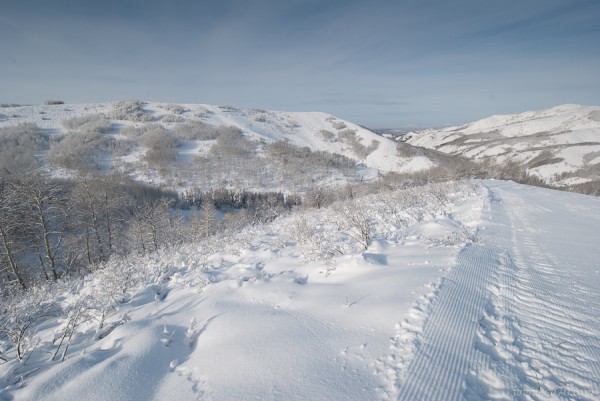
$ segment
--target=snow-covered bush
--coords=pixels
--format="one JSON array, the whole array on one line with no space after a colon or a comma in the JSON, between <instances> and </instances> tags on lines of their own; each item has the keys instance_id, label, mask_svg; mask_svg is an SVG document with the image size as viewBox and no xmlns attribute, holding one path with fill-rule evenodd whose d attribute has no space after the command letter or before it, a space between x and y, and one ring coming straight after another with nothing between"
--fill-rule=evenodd
<instances>
[{"instance_id":1,"label":"snow-covered bush","mask_svg":"<svg viewBox=\"0 0 600 401\"><path fill-rule=\"evenodd\" d=\"M70 169L79 169L89 167L97 168L104 158L115 146L116 140L112 137L92 132L84 132L82 133L74 133L65 135L53 141L49 151L46 156L46 160L51 163Z\"/></svg>"},{"instance_id":2,"label":"snow-covered bush","mask_svg":"<svg viewBox=\"0 0 600 401\"><path fill-rule=\"evenodd\" d=\"M187 111L182 105L176 104L169 104L164 106L164 109L169 110L172 114L179 115L180 115Z\"/></svg>"},{"instance_id":3,"label":"snow-covered bush","mask_svg":"<svg viewBox=\"0 0 600 401\"><path fill-rule=\"evenodd\" d=\"M37 336L37 324L53 316L59 316L62 312L60 306L54 301L57 294L57 288L49 285L39 285L25 292L16 293L9 297L3 296L0 308L0 349L4 349L3 354L5 359L15 359L24 364L38 345L40 340Z\"/></svg>"},{"instance_id":4,"label":"snow-covered bush","mask_svg":"<svg viewBox=\"0 0 600 401\"><path fill-rule=\"evenodd\" d=\"M333 209L336 216L333 221L335 225L358 243L365 251L369 246L372 239L372 234L373 224L371 212L365 203L358 200L349 202L337 203Z\"/></svg>"},{"instance_id":5,"label":"snow-covered bush","mask_svg":"<svg viewBox=\"0 0 600 401\"><path fill-rule=\"evenodd\" d=\"M339 254L365 251L374 239L381 239L397 241L413 227L433 221L449 212L455 204L460 203L463 198L474 191L474 186L464 183L441 183L412 188L393 190L373 187L366 193L361 190L356 191L353 199L341 196L331 206L320 209L302 209L301 214L291 217L287 223L279 223L287 226L292 237L301 247L303 256L309 259L326 259ZM473 235L467 230L459 229L445 237L432 239L432 242L443 245L454 245L473 241Z\"/></svg>"},{"instance_id":6,"label":"snow-covered bush","mask_svg":"<svg viewBox=\"0 0 600 401\"><path fill-rule=\"evenodd\" d=\"M119 133L124 137L131 140L137 140L143 136L146 130L147 129L153 125L151 124L145 124L139 127L137 127L132 125L130 126L126 126L120 129Z\"/></svg>"},{"instance_id":7,"label":"snow-covered bush","mask_svg":"<svg viewBox=\"0 0 600 401\"><path fill-rule=\"evenodd\" d=\"M160 117L160 121L166 123L178 123L183 121L185 120L181 117L177 115L169 114L165 114Z\"/></svg>"},{"instance_id":8,"label":"snow-covered bush","mask_svg":"<svg viewBox=\"0 0 600 401\"><path fill-rule=\"evenodd\" d=\"M170 148L174 148L178 147L180 143L178 138L172 134L160 125L151 125L147 126L143 134L142 141L142 145L153 149Z\"/></svg>"},{"instance_id":9,"label":"snow-covered bush","mask_svg":"<svg viewBox=\"0 0 600 401\"><path fill-rule=\"evenodd\" d=\"M144 133L142 139L142 144L148 148L145 154L144 159L149 163L157 165L161 167L166 167L167 163L175 161L177 158L177 148L180 144L180 140L160 125L151 125Z\"/></svg>"},{"instance_id":10,"label":"snow-covered bush","mask_svg":"<svg viewBox=\"0 0 600 401\"><path fill-rule=\"evenodd\" d=\"M347 127L347 126L344 122L340 121L332 121L332 127L337 130L341 130Z\"/></svg>"},{"instance_id":11,"label":"snow-covered bush","mask_svg":"<svg viewBox=\"0 0 600 401\"><path fill-rule=\"evenodd\" d=\"M324 140L328 141L329 142L333 142L336 140L336 136L335 133L332 132L327 130L320 130L320 133Z\"/></svg>"},{"instance_id":12,"label":"snow-covered bush","mask_svg":"<svg viewBox=\"0 0 600 401\"><path fill-rule=\"evenodd\" d=\"M35 124L27 123L14 126L0 127L0 176L6 173L15 174L22 174L35 169L38 167L37 153L48 148L49 140L48 135Z\"/></svg>"},{"instance_id":13,"label":"snow-covered bush","mask_svg":"<svg viewBox=\"0 0 600 401\"><path fill-rule=\"evenodd\" d=\"M219 135L219 131L225 129L221 127L215 127L200 121L188 121L184 123L176 125L173 129L173 133L177 136L183 139L192 140L198 140L203 141L216 139Z\"/></svg>"},{"instance_id":14,"label":"snow-covered bush","mask_svg":"<svg viewBox=\"0 0 600 401\"><path fill-rule=\"evenodd\" d=\"M85 133L104 134L110 132L111 128L111 124L104 114L98 113L100 114L91 114L78 117L75 117L68 119L62 121L62 125L70 132Z\"/></svg>"},{"instance_id":15,"label":"snow-covered bush","mask_svg":"<svg viewBox=\"0 0 600 401\"><path fill-rule=\"evenodd\" d=\"M118 102L113 105L113 109L110 115L110 118L116 120L121 120L139 122L148 122L156 120L150 113L143 109L143 102L136 100L126 100Z\"/></svg>"},{"instance_id":16,"label":"snow-covered bush","mask_svg":"<svg viewBox=\"0 0 600 401\"><path fill-rule=\"evenodd\" d=\"M213 112L205 108L199 108L194 114L194 116L201 119L206 117L211 114Z\"/></svg>"},{"instance_id":17,"label":"snow-covered bush","mask_svg":"<svg viewBox=\"0 0 600 401\"><path fill-rule=\"evenodd\" d=\"M307 190L303 198L303 206L308 207L313 207L318 209L326 206L332 203L334 199L334 197L331 189L321 186L315 186Z\"/></svg>"}]
</instances>

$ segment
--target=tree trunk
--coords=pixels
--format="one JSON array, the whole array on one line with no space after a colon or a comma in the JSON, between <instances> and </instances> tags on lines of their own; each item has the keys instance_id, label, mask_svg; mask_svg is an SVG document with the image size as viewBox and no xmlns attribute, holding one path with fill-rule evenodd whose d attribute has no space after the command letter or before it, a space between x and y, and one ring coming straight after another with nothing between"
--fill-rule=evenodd
<instances>
[{"instance_id":1,"label":"tree trunk","mask_svg":"<svg viewBox=\"0 0 600 401\"><path fill-rule=\"evenodd\" d=\"M12 251L8 238L7 234L4 229L0 227L0 235L2 238L2 242L9 262L9 266L17 281L22 289L27 289L26 285L19 271L17 263Z\"/></svg>"}]
</instances>

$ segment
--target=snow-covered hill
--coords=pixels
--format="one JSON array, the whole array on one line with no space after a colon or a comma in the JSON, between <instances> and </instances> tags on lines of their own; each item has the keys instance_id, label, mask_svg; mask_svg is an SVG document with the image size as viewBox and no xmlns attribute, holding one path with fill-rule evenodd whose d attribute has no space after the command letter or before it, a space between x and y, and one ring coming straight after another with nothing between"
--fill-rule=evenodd
<instances>
[{"instance_id":1,"label":"snow-covered hill","mask_svg":"<svg viewBox=\"0 0 600 401\"><path fill-rule=\"evenodd\" d=\"M83 280L64 281L32 292L26 299L2 306L8 310L5 330L25 329L21 347L23 362L17 362L15 345L3 336L0 355L9 361L0 363L0 401L140 400L430 400L597 400L600 395L600 297L599 198L497 181L485 181L477 184L444 184L373 195L329 209L315 209L197 243L172 248L144 257L113 259ZM339 229L349 211L369 218L372 241L366 250L356 240L352 225Z\"/></svg>"},{"instance_id":2,"label":"snow-covered hill","mask_svg":"<svg viewBox=\"0 0 600 401\"><path fill-rule=\"evenodd\" d=\"M118 134L124 127L141 126L145 124L159 125L171 130L187 122L202 122L211 126L231 126L240 128L246 138L259 142L270 143L277 141L286 141L299 147L307 147L313 151L324 151L343 155L367 167L361 174L368 176L376 176L377 171L416 171L429 168L433 163L425 157L421 156L408 159L398 157L394 141L380 136L369 130L355 124L324 113L316 112L283 112L222 106L191 104L176 105L172 104L147 102L138 102L140 109L132 113L116 113L121 103L45 105L0 108L0 127L32 122L52 134L61 135L67 132L64 126L64 121L78 117L100 115L107 117L110 122L112 135L118 140L124 139ZM153 181L142 162L145 149L133 149L129 154L111 158L112 168L129 170L132 177L145 181ZM190 160L193 156L206 151L207 142L192 140L181 144L177 150L181 160Z\"/></svg>"},{"instance_id":3,"label":"snow-covered hill","mask_svg":"<svg viewBox=\"0 0 600 401\"><path fill-rule=\"evenodd\" d=\"M460 155L477 160L489 159L498 163L514 161L527 167L529 173L536 175L553 185L569 185L600 180L600 107L576 105L563 105L544 110L527 112L513 115L502 115L486 118L466 125L439 129L433 129L407 134L402 139L412 145L428 148L454 155Z\"/></svg>"}]
</instances>

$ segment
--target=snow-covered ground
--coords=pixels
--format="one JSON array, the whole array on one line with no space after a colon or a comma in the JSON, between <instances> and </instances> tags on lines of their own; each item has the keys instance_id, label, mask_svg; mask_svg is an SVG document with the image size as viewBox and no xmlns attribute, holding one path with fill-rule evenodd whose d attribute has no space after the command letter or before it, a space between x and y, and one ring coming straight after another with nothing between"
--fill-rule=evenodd
<instances>
[{"instance_id":1,"label":"snow-covered ground","mask_svg":"<svg viewBox=\"0 0 600 401\"><path fill-rule=\"evenodd\" d=\"M441 129L431 129L407 134L401 138L409 144L437 150L445 153L461 155L476 160L490 159L499 164L509 161L514 161L527 166L528 171L555 185L567 185L600 179L600 121L600 106L562 105L545 110L525 112L521 114L492 116L466 125Z\"/></svg>"},{"instance_id":2,"label":"snow-covered ground","mask_svg":"<svg viewBox=\"0 0 600 401\"><path fill-rule=\"evenodd\" d=\"M307 210L243 232L175 248L143 258L115 260L80 283L53 290L55 298L49 302L60 306L62 318L40 318L31 329L31 351L25 364L12 360L0 365L0 401L9 400L379 400L596 400L600 398L600 219L600 199L498 181L484 181L476 184L444 184L357 199L354 208ZM91 312L92 299L112 305L100 330L96 310L75 327L68 351L60 341L76 311ZM360 232L345 223L344 212L368 216L373 239L367 249L360 249ZM4 344L6 355L15 351ZM123 280L131 283L123 292Z\"/></svg>"}]
</instances>

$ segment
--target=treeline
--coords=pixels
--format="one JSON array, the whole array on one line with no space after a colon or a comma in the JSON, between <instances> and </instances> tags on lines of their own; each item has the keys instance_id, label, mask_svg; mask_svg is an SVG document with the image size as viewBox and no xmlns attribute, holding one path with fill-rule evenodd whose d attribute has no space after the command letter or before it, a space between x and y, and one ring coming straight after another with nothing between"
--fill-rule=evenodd
<instances>
[{"instance_id":1,"label":"treeline","mask_svg":"<svg viewBox=\"0 0 600 401\"><path fill-rule=\"evenodd\" d=\"M180 207L188 208L193 207L202 208L209 202L216 208L222 210L243 209L247 209L260 204L268 203L279 206L289 211L293 207L301 205L301 197L298 195L288 195L281 192L260 192L219 188L208 191L203 191L199 189L186 190L180 195L179 202Z\"/></svg>"}]
</instances>

